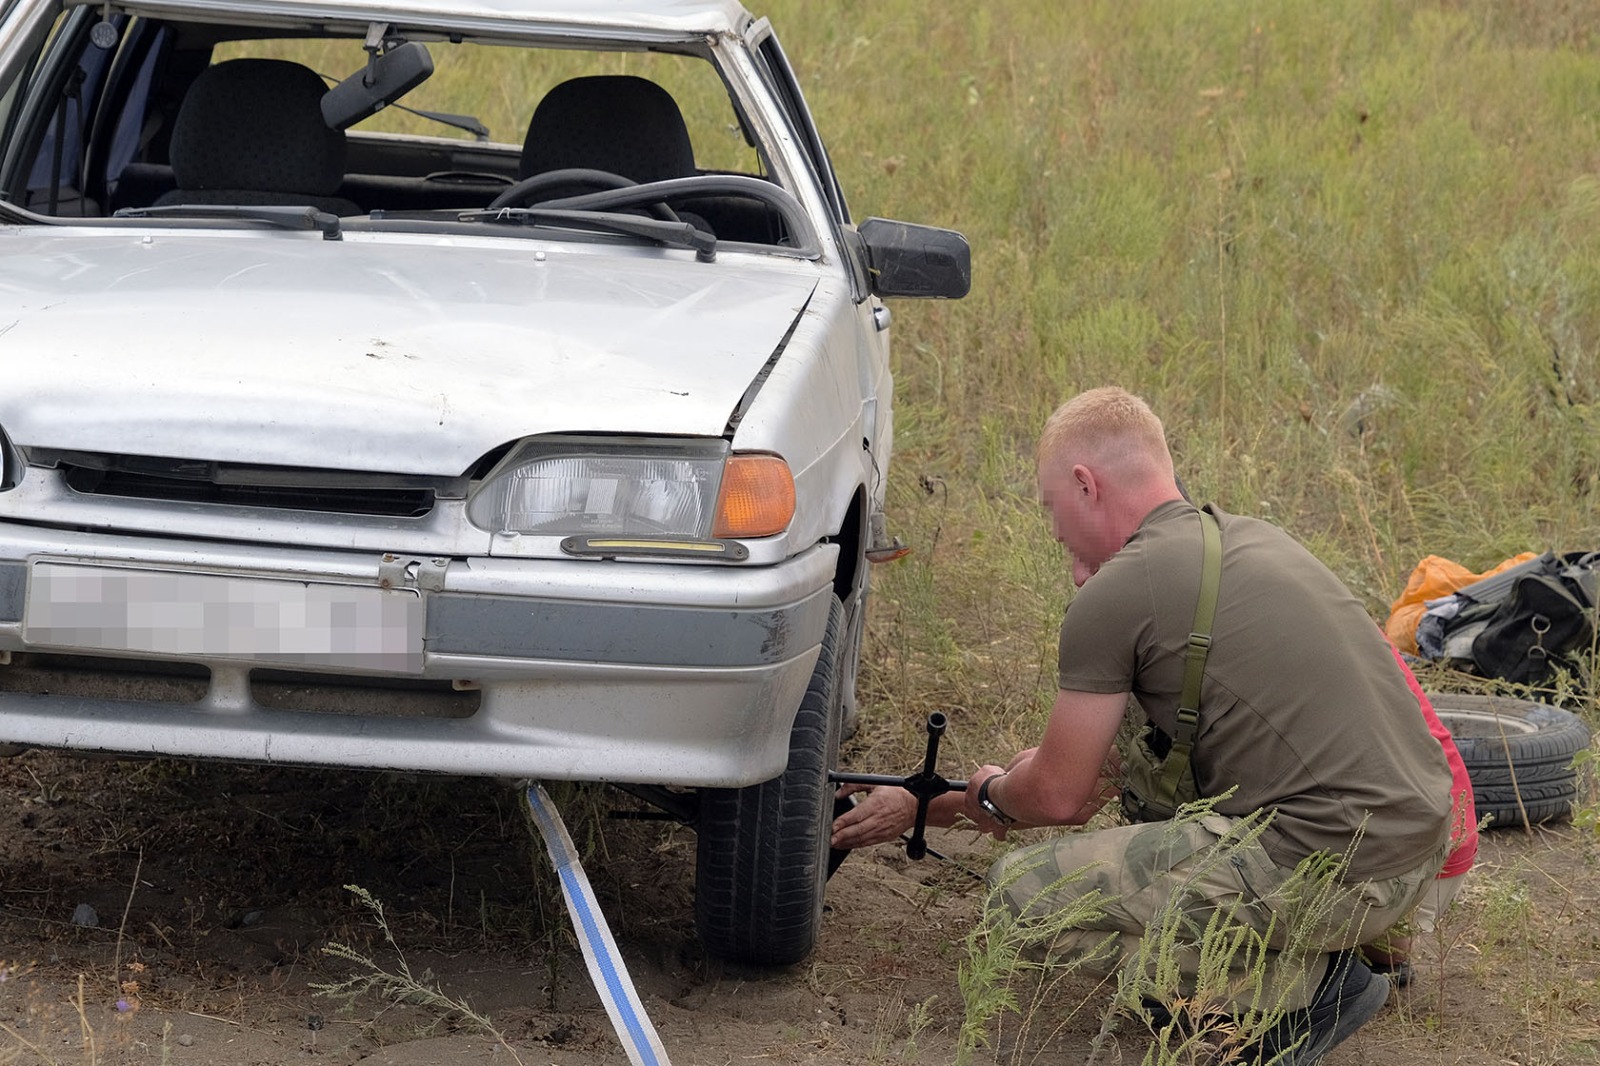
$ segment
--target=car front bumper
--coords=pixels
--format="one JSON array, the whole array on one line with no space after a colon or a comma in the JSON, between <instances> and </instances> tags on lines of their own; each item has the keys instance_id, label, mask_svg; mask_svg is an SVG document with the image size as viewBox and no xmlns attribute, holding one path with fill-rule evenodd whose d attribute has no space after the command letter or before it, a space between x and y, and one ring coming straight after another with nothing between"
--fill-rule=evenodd
<instances>
[{"instance_id":1,"label":"car front bumper","mask_svg":"<svg viewBox=\"0 0 1600 1066\"><path fill-rule=\"evenodd\" d=\"M777 565L753 567L671 565L593 560L472 558L442 559L184 541L0 525L0 743L139 755L685 786L737 787L775 777L786 764L789 727L811 675L828 614L838 548L824 544ZM339 682L334 706L303 711L261 698L261 678ZM409 689L430 687L476 694L471 711L442 715L409 711ZM153 664L190 672L194 692L175 700L159 674L124 676L116 669ZM349 630L364 618L384 632L351 642ZM62 684L60 679L100 668L101 684ZM63 608L69 589L90 590Z\"/></svg>"}]
</instances>

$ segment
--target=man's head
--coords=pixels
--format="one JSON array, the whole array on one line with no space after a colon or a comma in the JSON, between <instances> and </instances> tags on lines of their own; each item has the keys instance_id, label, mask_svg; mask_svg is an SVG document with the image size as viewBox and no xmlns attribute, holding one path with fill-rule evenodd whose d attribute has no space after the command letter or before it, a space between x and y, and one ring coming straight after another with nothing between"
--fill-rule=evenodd
<instances>
[{"instance_id":1,"label":"man's head","mask_svg":"<svg viewBox=\"0 0 1600 1066\"><path fill-rule=\"evenodd\" d=\"M1038 475L1043 502L1052 519L1056 537L1072 552L1074 583L1081 585L1123 546L1147 514L1162 502L1182 498L1176 485L1172 463L1161 422L1144 401L1118 387L1104 387L1083 392L1057 409L1046 423L1037 448Z\"/></svg>"}]
</instances>

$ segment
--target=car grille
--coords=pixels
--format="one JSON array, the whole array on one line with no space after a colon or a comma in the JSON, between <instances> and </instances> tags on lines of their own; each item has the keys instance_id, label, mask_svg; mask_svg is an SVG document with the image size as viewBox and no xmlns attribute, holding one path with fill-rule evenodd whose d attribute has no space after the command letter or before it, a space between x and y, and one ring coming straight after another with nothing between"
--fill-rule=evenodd
<instances>
[{"instance_id":1,"label":"car grille","mask_svg":"<svg viewBox=\"0 0 1600 1066\"><path fill-rule=\"evenodd\" d=\"M55 464L69 489L87 495L388 517L417 518L429 515L446 480L353 472L245 466L197 461L138 457L71 455L58 458Z\"/></svg>"}]
</instances>

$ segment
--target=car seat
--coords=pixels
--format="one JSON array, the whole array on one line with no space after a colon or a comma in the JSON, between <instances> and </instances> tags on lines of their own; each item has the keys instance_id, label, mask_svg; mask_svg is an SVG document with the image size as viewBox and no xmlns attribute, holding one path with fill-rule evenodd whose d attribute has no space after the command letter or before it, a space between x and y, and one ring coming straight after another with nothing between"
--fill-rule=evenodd
<instances>
[{"instance_id":1,"label":"car seat","mask_svg":"<svg viewBox=\"0 0 1600 1066\"><path fill-rule=\"evenodd\" d=\"M327 128L319 104L327 89L322 79L307 67L289 61L251 58L225 61L205 69L187 91L175 120L169 153L177 188L157 199L157 205L232 204L249 205L309 205L340 215L361 214L358 205L334 195L343 180L346 155L345 133Z\"/></svg>"},{"instance_id":2,"label":"car seat","mask_svg":"<svg viewBox=\"0 0 1600 1066\"><path fill-rule=\"evenodd\" d=\"M575 78L555 86L539 103L530 121L520 162L520 177L525 178L556 170L575 168L607 171L640 183L696 175L692 146L682 114L670 93L654 82L632 75L604 75Z\"/></svg>"}]
</instances>

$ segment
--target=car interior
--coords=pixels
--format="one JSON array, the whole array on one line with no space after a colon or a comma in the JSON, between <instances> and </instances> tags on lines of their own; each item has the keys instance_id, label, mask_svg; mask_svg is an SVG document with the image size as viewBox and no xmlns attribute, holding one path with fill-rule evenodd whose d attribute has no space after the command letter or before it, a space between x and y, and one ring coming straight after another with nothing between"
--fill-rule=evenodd
<instances>
[{"instance_id":1,"label":"car interior","mask_svg":"<svg viewBox=\"0 0 1600 1066\"><path fill-rule=\"evenodd\" d=\"M494 140L478 117L413 103L434 71L432 54L470 47L446 40L412 41L388 26L373 26L365 38L315 39L286 30L169 21L76 9L64 16L58 35L82 41L75 58L40 63L28 73L27 105L13 108L6 120L8 199L46 216L113 217L121 210L203 205L306 205L343 217L453 219L465 212L533 205L638 184L715 175L771 183L767 167L731 97L703 56L667 55L675 66L693 65L715 83L713 119L696 112L699 131L733 166L702 166L681 105L667 87L633 70L658 57L639 53L589 53L590 73L571 60L579 49L487 49L536 64L549 55L573 70L524 103L525 125ZM722 241L781 246L794 244L792 217L735 181L696 189L675 188L666 217L687 222ZM332 72L283 55L298 53L343 65ZM621 209L645 215L641 204Z\"/></svg>"}]
</instances>

